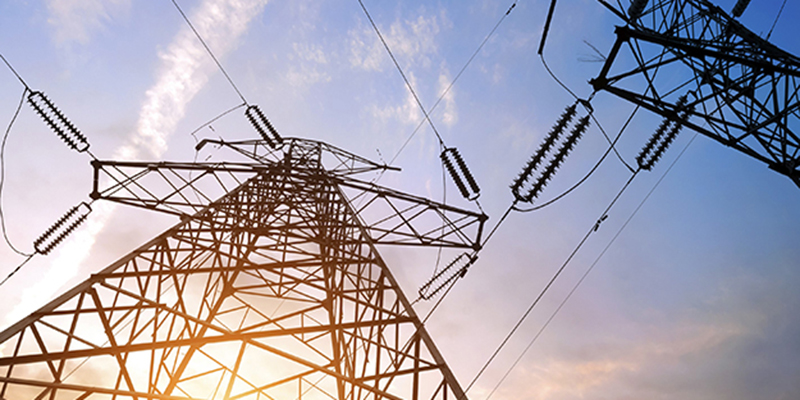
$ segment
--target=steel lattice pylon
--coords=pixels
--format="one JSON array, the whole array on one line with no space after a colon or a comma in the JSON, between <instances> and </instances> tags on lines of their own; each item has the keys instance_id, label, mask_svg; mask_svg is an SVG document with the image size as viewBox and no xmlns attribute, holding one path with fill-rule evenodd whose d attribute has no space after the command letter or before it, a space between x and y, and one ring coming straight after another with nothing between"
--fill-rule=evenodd
<instances>
[{"instance_id":1,"label":"steel lattice pylon","mask_svg":"<svg viewBox=\"0 0 800 400\"><path fill-rule=\"evenodd\" d=\"M429 245L478 250L485 215L462 210L356 180L350 175L382 167L323 143L290 138L276 151L258 141L215 144L236 150L248 158L248 162L207 164L95 162L95 197L182 215L183 221L0 334L0 397L8 400L27 399L461 399L465 395L375 247L381 244ZM217 201L207 200L216 192L224 193Z\"/></svg>"},{"instance_id":2,"label":"steel lattice pylon","mask_svg":"<svg viewBox=\"0 0 800 400\"><path fill-rule=\"evenodd\" d=\"M689 119L683 123L700 133L766 163L770 168L789 177L800 187L800 140L795 129L800 121L800 59L782 50L748 30L718 7L705 0L634 0L629 8L618 0L615 7L604 0L598 0L627 23L616 28L617 38L598 77L590 81L596 90L603 90L671 119L676 119L678 97L689 93L689 100L684 110L689 111Z\"/></svg>"}]
</instances>

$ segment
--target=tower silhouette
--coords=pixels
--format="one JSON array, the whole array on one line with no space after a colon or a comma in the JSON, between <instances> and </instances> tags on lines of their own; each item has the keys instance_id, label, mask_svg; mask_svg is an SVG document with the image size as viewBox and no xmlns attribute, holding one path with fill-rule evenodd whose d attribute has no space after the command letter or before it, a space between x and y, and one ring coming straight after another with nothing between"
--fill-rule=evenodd
<instances>
[{"instance_id":1,"label":"tower silhouette","mask_svg":"<svg viewBox=\"0 0 800 400\"><path fill-rule=\"evenodd\" d=\"M358 180L352 175L388 168L324 143L305 139L284 139L281 145L259 141L203 141L238 152L244 162L196 163L94 161L93 197L181 216L181 222L1 333L0 399L462 399L465 394L376 248L381 245L439 246L456 251L477 251L486 215L442 204Z\"/></svg>"}]
</instances>

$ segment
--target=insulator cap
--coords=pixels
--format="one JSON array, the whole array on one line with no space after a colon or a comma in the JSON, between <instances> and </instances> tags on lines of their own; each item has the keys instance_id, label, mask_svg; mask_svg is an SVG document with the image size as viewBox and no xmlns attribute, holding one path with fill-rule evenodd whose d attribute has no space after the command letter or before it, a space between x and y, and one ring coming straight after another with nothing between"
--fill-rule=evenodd
<instances>
[{"instance_id":1,"label":"insulator cap","mask_svg":"<svg viewBox=\"0 0 800 400\"><path fill-rule=\"evenodd\" d=\"M28 96L28 102L47 124L70 148L79 152L87 151L90 146L87 139L65 116L44 93L37 91L32 91Z\"/></svg>"},{"instance_id":2,"label":"insulator cap","mask_svg":"<svg viewBox=\"0 0 800 400\"><path fill-rule=\"evenodd\" d=\"M43 255L47 254L74 231L80 224L84 222L92 210L89 204L84 202L72 208L59 219L38 238L34 242L34 248L36 252Z\"/></svg>"},{"instance_id":3,"label":"insulator cap","mask_svg":"<svg viewBox=\"0 0 800 400\"><path fill-rule=\"evenodd\" d=\"M273 150L282 144L282 138L274 127L258 107L257 105L252 105L247 107L245 114L251 124Z\"/></svg>"},{"instance_id":4,"label":"insulator cap","mask_svg":"<svg viewBox=\"0 0 800 400\"><path fill-rule=\"evenodd\" d=\"M675 139L685 123L691 116L695 106L685 107L686 100L682 98L684 101L679 101L678 103L682 109L677 116L677 120L673 123L667 118L664 119L654 134L637 157L637 163L641 169L649 171L659 160L667 149ZM668 131L666 127L671 127Z\"/></svg>"}]
</instances>

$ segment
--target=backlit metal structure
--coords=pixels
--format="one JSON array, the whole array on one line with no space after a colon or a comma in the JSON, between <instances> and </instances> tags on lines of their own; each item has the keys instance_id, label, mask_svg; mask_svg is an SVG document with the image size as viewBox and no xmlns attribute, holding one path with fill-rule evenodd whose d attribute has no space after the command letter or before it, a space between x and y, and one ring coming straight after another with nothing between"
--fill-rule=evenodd
<instances>
[{"instance_id":1,"label":"backlit metal structure","mask_svg":"<svg viewBox=\"0 0 800 400\"><path fill-rule=\"evenodd\" d=\"M796 131L800 114L800 59L753 33L718 7L705 0L641 0L609 2L598 0L624 21L625 25L616 27L616 40L598 77L590 81L596 90L604 90L674 121L679 111L675 105L679 97L688 93L687 109L693 109L684 124L702 134L765 163L772 169L787 176L800 187L800 140ZM748 2L739 0L732 14L740 16Z\"/></svg>"},{"instance_id":2,"label":"backlit metal structure","mask_svg":"<svg viewBox=\"0 0 800 400\"><path fill-rule=\"evenodd\" d=\"M378 251L380 245L438 246L458 252L479 250L485 216L358 180L352 175L388 168L321 142L288 138L274 149L263 141L209 142L238 152L243 162L193 163L94 161L94 198L180 215L181 222L0 334L0 399L31 399L463 399L465 394Z\"/></svg>"}]
</instances>

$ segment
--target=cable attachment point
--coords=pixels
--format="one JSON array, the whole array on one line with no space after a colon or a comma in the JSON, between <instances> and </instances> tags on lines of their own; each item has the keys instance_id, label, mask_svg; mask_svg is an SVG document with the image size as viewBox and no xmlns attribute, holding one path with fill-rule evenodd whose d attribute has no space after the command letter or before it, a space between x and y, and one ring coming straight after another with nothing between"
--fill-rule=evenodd
<instances>
[{"instance_id":1,"label":"cable attachment point","mask_svg":"<svg viewBox=\"0 0 800 400\"><path fill-rule=\"evenodd\" d=\"M34 249L38 254L46 255L76 229L80 224L84 222L92 210L89 204L83 202L71 209L51 226L47 231L34 241Z\"/></svg>"},{"instance_id":2,"label":"cable attachment point","mask_svg":"<svg viewBox=\"0 0 800 400\"><path fill-rule=\"evenodd\" d=\"M275 149L282 144L282 138L274 127L258 107L257 105L252 105L246 108L245 114L250 122L260 135L267 143L271 148Z\"/></svg>"},{"instance_id":3,"label":"cable attachment point","mask_svg":"<svg viewBox=\"0 0 800 400\"><path fill-rule=\"evenodd\" d=\"M469 268L478 258L476 254L469 254L465 252L457 257L444 268L436 274L425 284L418 291L420 297L425 300L429 300L446 287L459 278L463 278L466 274ZM436 288L432 286L436 284Z\"/></svg>"},{"instance_id":4,"label":"cable attachment point","mask_svg":"<svg viewBox=\"0 0 800 400\"><path fill-rule=\"evenodd\" d=\"M466 164L456 148L445 148L440 155L443 164L455 183L463 197L471 201L477 199L480 195L480 190L475 179L469 170Z\"/></svg>"},{"instance_id":5,"label":"cable attachment point","mask_svg":"<svg viewBox=\"0 0 800 400\"><path fill-rule=\"evenodd\" d=\"M642 149L636 159L638 165L641 169L649 171L661 157L677 136L684 124L689 118L695 106L686 107L687 99L685 95L680 97L676 103L677 115L674 122L671 118L664 118L653 135Z\"/></svg>"},{"instance_id":6,"label":"cable attachment point","mask_svg":"<svg viewBox=\"0 0 800 400\"><path fill-rule=\"evenodd\" d=\"M87 139L43 93L38 91L31 91L28 97L28 102L58 136L71 148L79 152L85 152L90 146Z\"/></svg>"}]
</instances>

